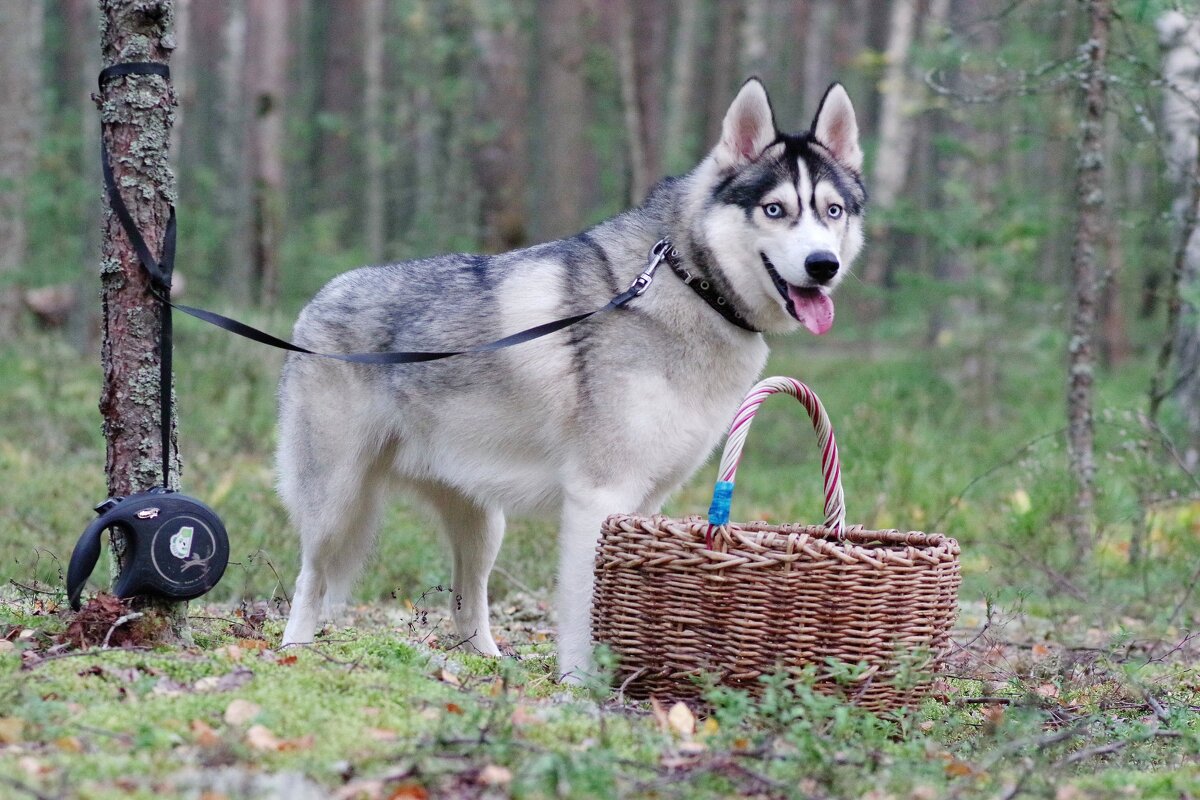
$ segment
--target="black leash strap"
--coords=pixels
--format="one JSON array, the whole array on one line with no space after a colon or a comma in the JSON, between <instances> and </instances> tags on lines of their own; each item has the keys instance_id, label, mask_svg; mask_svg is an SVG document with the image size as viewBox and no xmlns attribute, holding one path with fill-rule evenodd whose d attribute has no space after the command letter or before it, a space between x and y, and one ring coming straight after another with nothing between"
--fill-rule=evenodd
<instances>
[{"instance_id":1,"label":"black leash strap","mask_svg":"<svg viewBox=\"0 0 1200 800\"><path fill-rule=\"evenodd\" d=\"M151 282L152 289L162 303L160 334L160 426L162 441L162 484L165 489L170 487L171 435L173 329L169 299L176 247L176 229L175 208L171 207L164 235L162 257L156 260L145 242L121 196L114 177L107 149L104 144L102 123L100 143L102 171L111 208L117 216ZM169 80L169 68L164 64L145 62L131 62L107 67L100 72L98 83L102 95L107 80L128 75L157 75Z\"/></svg>"},{"instance_id":2,"label":"black leash strap","mask_svg":"<svg viewBox=\"0 0 1200 800\"><path fill-rule=\"evenodd\" d=\"M656 243L650 252L648 266L626 290L614 297L605 305L595 310L535 326L494 341L459 350L439 352L413 351L342 354L313 351L212 311L171 303L169 297L174 261L176 236L175 209L171 208L165 232L162 258L156 260L146 244L120 194L114 178L108 153L101 139L101 157L104 179L110 203L131 242L142 265L149 275L154 293L164 305L162 331L162 390L164 450L164 485L169 469L169 455L171 319L169 309L173 308L245 338L288 351L361 364L397 364L427 362L466 354L490 352L537 339L581 322L593 316L620 308L646 291L660 262L678 260L678 252L665 237ZM131 75L156 75L169 79L169 68L163 64L147 62L131 62L111 66L101 71L99 78L101 89L109 79Z\"/></svg>"}]
</instances>

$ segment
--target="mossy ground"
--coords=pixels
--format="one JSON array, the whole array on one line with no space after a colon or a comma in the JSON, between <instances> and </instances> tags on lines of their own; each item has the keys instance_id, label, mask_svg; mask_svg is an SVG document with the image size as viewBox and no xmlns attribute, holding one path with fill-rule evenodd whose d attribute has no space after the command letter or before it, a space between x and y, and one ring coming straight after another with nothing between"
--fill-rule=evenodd
<instances>
[{"instance_id":1,"label":"mossy ground","mask_svg":"<svg viewBox=\"0 0 1200 800\"><path fill-rule=\"evenodd\" d=\"M820 695L769 690L761 701L719 691L691 731L641 705L620 703L606 687L564 688L554 681L553 623L544 599L552 582L553 527L544 521L514 521L492 582L499 633L519 658L483 659L462 653L440 619L447 567L430 524L401 500L389 512L379 546L358 590L359 606L309 648L276 650L297 563L295 544L272 489L273 399L279 356L196 325L180 324L176 357L185 489L218 509L230 530L234 561L218 589L191 609L193 646L151 650L55 650L69 619L61 606L64 563L104 488L95 365L51 335L35 335L0 351L0 579L0 797L679 797L1054 797L1194 797L1200 795L1198 640L1188 637L1200 624L1200 488L1173 460L1164 438L1137 418L1148 370L1137 362L1101 379L1098 409L1101 460L1098 538L1091 558L1075 559L1066 526L1071 493L1063 451L1059 342L1012 334L987 344L994 379L981 382L964 366L979 354L971 346L905 347L913 331L841 332L830 341L778 343L769 372L801 377L821 395L838 431L850 517L869 526L945 530L961 540L964 572L959 658L922 708L883 719ZM819 517L819 483L809 427L801 412L779 399L766 407L750 437L733 507L735 518L804 521ZM704 470L668 506L671 513L695 513L707 507L712 475ZM281 315L251 320L272 331L287 328Z\"/></svg>"}]
</instances>

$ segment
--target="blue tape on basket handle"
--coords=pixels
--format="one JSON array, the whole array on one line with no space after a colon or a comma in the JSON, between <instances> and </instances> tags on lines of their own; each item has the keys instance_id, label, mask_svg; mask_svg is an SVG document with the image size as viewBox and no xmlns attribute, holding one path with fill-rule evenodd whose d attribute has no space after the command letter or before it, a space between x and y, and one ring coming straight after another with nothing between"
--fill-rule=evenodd
<instances>
[{"instance_id":1,"label":"blue tape on basket handle","mask_svg":"<svg viewBox=\"0 0 1200 800\"><path fill-rule=\"evenodd\" d=\"M734 487L734 483L730 481L719 481L715 484L712 502L709 511L709 524L717 526L725 525L729 522L731 505Z\"/></svg>"}]
</instances>

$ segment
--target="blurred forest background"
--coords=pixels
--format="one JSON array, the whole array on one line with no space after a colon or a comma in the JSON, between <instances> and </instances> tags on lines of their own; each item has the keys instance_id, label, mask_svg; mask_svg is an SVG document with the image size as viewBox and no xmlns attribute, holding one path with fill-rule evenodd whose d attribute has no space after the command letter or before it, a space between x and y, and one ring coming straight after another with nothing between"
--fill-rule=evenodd
<instances>
[{"instance_id":1,"label":"blurred forest background","mask_svg":"<svg viewBox=\"0 0 1200 800\"><path fill-rule=\"evenodd\" d=\"M881 472L924 451L950 460L950 444L904 439L906 421L944 402L967 410L930 428L946 439L972 431L953 472L924 479L926 495L887 496L886 504L908 510L910 525L933 524L993 467L1007 466L1024 476L998 481L992 510L1019 517L1026 537L1061 533L1069 504L1037 495L1065 473L1059 452L1045 453L1065 417L1073 254L1083 197L1076 182L1091 29L1088 3L1032 0L175 0L176 47L170 65L179 104L171 142L180 230L178 266L187 300L234 312L284 334L301 303L334 274L353 266L453 250L497 251L565 235L638 202L657 177L690 169L715 141L723 113L747 76L763 77L782 129L805 130L827 84L843 81L856 105L867 154L869 246L840 295L838 326L827 340L780 345L783 353L815 354L793 374L855 375L854 386L889 386L881 360L921 359L900 392L876 403L892 447L873 467ZM1119 557L1136 562L1169 510L1192 567L1200 519L1196 470L1200 430L1196 200L1200 28L1194 6L1163 0L1120 0L1113 18L1105 71L1108 93L1092 165L1101 167L1101 226L1087 242L1098 262L1095 374L1102 395L1096 416L1119 432L1099 444L1101 461L1123 453L1118 482L1108 484L1101 463L1102 511L1120 519ZM62 377L94 357L99 327L96 295L102 194L97 154L98 11L94 0L2 0L0 6L0 349L9 381L40 387L10 396L13 426L29 431L50 383L81 405L49 435L48 453L83 452L97 470L93 386ZM185 420L224 409L230 431L210 430L205 447L184 443L184 464L222 496L238 481L208 464L232 458L207 451L259 439L248 458L268 470L274 355L187 322L178 358ZM1055 480L1041 482L1030 453L1056 459ZM29 348L54 351L55 369L28 362ZM12 530L40 530L31 511L14 513ZM829 378L853 418L859 394ZM8 467L28 471L31 461L9 445ZM866 490L865 522L887 521ZM960 533L989 536L988 522L979 518ZM881 482L880 497L897 488L894 476ZM8 502L37 505L33 491Z\"/></svg>"}]
</instances>

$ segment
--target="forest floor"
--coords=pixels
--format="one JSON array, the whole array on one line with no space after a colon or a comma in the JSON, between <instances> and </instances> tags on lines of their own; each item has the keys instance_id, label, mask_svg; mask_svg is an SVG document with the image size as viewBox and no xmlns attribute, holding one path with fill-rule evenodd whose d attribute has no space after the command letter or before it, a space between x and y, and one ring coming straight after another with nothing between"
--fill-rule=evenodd
<instances>
[{"instance_id":1,"label":"forest floor","mask_svg":"<svg viewBox=\"0 0 1200 800\"><path fill-rule=\"evenodd\" d=\"M280 357L195 325L178 326L176 358L185 490L218 509L230 533L233 557L221 585L191 608L191 644L147 649L117 609L101 599L90 631L64 609L63 567L104 488L96 364L52 334L36 334L0 351L0 721L0 798L314 798L531 797L1055 798L1135 797L1200 798L1200 481L1180 467L1168 433L1141 418L1149 358L1101 375L1098 384L1098 526L1091 555L1078 559L1066 527L1073 488L1064 470L1061 340L1039 327L918 347L921 321L865 331L841 328L828 341L777 341L767 373L798 376L818 391L837 428L850 519L870 527L946 531L962 544L963 583L953 656L922 706L882 717L801 687L791 694L769 685L760 700L718 689L702 707L675 709L625 701L606 684L564 688L555 679L553 624L546 600L553 581L553 525L514 519L492 580L493 620L512 657L488 660L463 652L443 620L447 563L424 516L400 500L388 511L378 549L357 590L358 605L308 647L277 650L297 561L296 542L272 488L273 399ZM811 522L820 509L820 481L807 418L782 398L765 405L747 442L734 518ZM682 489L666 510L677 517L708 508L712 467ZM286 330L286 314L250 317L260 328ZM106 583L100 568L87 594Z\"/></svg>"},{"instance_id":2,"label":"forest floor","mask_svg":"<svg viewBox=\"0 0 1200 800\"><path fill-rule=\"evenodd\" d=\"M1200 635L1140 628L1132 619L1116 630L1088 629L1073 619L1054 624L1015 609L964 603L950 661L919 708L878 716L803 688L794 694L769 689L757 702L738 692L714 692L708 706L671 707L626 701L605 685L566 688L554 680L552 624L544 597L516 594L495 608L499 638L515 655L491 660L463 652L444 618L434 610L400 603L353 608L311 646L277 649L283 621L278 604L192 606L192 644L173 648L145 648L131 624L70 628L56 598L10 587L0 602L0 796L39 798L345 798L530 797L993 798L1200 797ZM103 617L103 597L92 608ZM91 647L77 650L80 634Z\"/></svg>"}]
</instances>

